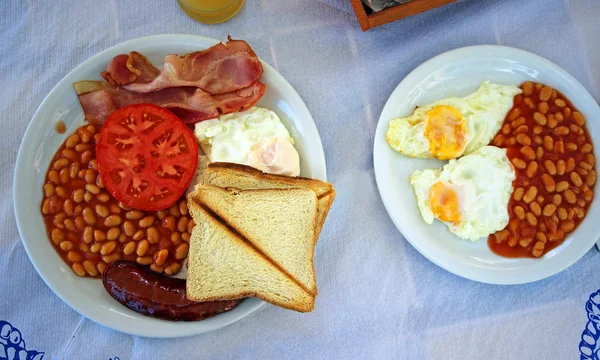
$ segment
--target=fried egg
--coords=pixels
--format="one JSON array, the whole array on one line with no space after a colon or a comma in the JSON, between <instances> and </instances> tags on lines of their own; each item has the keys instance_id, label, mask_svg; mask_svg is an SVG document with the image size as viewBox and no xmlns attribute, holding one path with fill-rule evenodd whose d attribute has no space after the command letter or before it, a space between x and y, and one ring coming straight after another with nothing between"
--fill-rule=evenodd
<instances>
[{"instance_id":1,"label":"fried egg","mask_svg":"<svg viewBox=\"0 0 600 360\"><path fill-rule=\"evenodd\" d=\"M414 189L417 200L417 204L424 221L428 224L432 224L434 219L438 219L446 224L450 232L461 238L474 241L505 228L509 222L508 203L513 191L512 183L516 176L513 168L506 154L506 150L491 146L484 146L468 155L464 156L457 160L452 160L440 169L431 169L415 171L410 178L410 182Z\"/></svg>"},{"instance_id":2,"label":"fried egg","mask_svg":"<svg viewBox=\"0 0 600 360\"><path fill-rule=\"evenodd\" d=\"M447 98L422 107L418 107L410 117L391 119L386 136L386 140L393 149L405 155L416 158L436 158L442 160L453 159L472 152L488 144L499 130L507 113L513 105L513 97L522 92L518 87L495 84L487 81L482 83L479 89L474 93L462 98Z\"/></svg>"},{"instance_id":3,"label":"fried egg","mask_svg":"<svg viewBox=\"0 0 600 360\"><path fill-rule=\"evenodd\" d=\"M300 172L300 162L299 155L293 145L294 140L285 126L275 112L264 108L254 107L246 111L224 115L217 118L200 122L195 125L194 133L209 162L228 162L248 165L269 173L293 176L298 176Z\"/></svg>"}]
</instances>

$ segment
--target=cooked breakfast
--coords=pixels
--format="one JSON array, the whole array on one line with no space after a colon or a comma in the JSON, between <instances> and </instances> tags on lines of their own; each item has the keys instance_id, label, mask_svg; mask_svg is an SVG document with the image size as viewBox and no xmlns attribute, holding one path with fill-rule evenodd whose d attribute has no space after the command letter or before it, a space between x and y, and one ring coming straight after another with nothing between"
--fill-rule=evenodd
<instances>
[{"instance_id":1,"label":"cooked breakfast","mask_svg":"<svg viewBox=\"0 0 600 360\"><path fill-rule=\"evenodd\" d=\"M166 320L174 320L193 321L202 320L233 309L242 301L238 299L233 300L213 301L200 303L189 300L186 296L186 280L162 275L136 263L123 260L117 260L109 265L103 273L102 280L106 291L116 300L125 306L137 312Z\"/></svg>"},{"instance_id":2,"label":"cooked breakfast","mask_svg":"<svg viewBox=\"0 0 600 360\"><path fill-rule=\"evenodd\" d=\"M103 125L96 145L98 172L109 193L126 206L148 211L165 209L174 204L184 193L194 176L198 161L198 146L190 129L171 112L159 106L151 104L138 104L119 109L109 116Z\"/></svg>"},{"instance_id":3,"label":"cooked breakfast","mask_svg":"<svg viewBox=\"0 0 600 360\"><path fill-rule=\"evenodd\" d=\"M209 301L217 299L235 299L241 297L252 296L282 307L303 312L312 311L317 290L313 264L314 249L327 214L335 196L335 191L329 183L311 179L268 174L247 166L224 163L212 163L204 174L202 184L197 185L195 191L188 195L190 210L197 226L193 229L188 266L187 293L188 298L197 301Z\"/></svg>"},{"instance_id":4,"label":"cooked breakfast","mask_svg":"<svg viewBox=\"0 0 600 360\"><path fill-rule=\"evenodd\" d=\"M540 257L563 242L576 228L583 221L593 199L597 174L592 142L584 117L563 94L543 84L527 82L521 85L522 94L515 96L514 105L507 116L500 131L493 140L493 144L506 149L515 170L516 178L513 184L514 190L508 208L510 221L507 227L491 236L488 242L491 249L497 254L512 257Z\"/></svg>"},{"instance_id":5,"label":"cooked breakfast","mask_svg":"<svg viewBox=\"0 0 600 360\"><path fill-rule=\"evenodd\" d=\"M597 176L591 138L587 130L584 117L562 93L542 84L525 81L520 87L496 85L485 81L477 92L461 99L453 98L440 100L430 105L417 108L412 116L390 120L386 140L394 150L410 157L451 159L442 169L416 170L410 178L416 197L418 207L425 222L430 225L436 219L445 223L450 231L461 238L475 241L489 236L489 248L499 255L511 257L540 257L563 242L570 233L583 221L593 199L593 190Z\"/></svg>"},{"instance_id":6,"label":"cooked breakfast","mask_svg":"<svg viewBox=\"0 0 600 360\"><path fill-rule=\"evenodd\" d=\"M128 54L116 55L101 75L108 82L94 81L81 81L73 84L87 120L93 122L101 123L114 111L125 106L142 103L151 103L165 107L175 114L185 123L192 123L251 108L264 95L265 87L259 80L263 71L262 64L246 41L229 39L225 44L220 43L207 49L182 56L172 54L165 57L162 71L157 69L146 57L135 51Z\"/></svg>"},{"instance_id":7,"label":"cooked breakfast","mask_svg":"<svg viewBox=\"0 0 600 360\"><path fill-rule=\"evenodd\" d=\"M410 179L415 192L419 209L423 218L427 224L431 224L435 218L445 223L450 231L461 238L475 241L490 234L502 229L508 224L509 218L507 208L513 188L512 184L515 179L515 173L506 154L506 150L490 146L485 146L456 160L452 160L441 169L430 169L414 172Z\"/></svg>"},{"instance_id":8,"label":"cooked breakfast","mask_svg":"<svg viewBox=\"0 0 600 360\"><path fill-rule=\"evenodd\" d=\"M222 114L226 114L251 108L264 94L265 86L258 81L248 87L235 92L218 95L212 95L193 87L180 87L170 88L149 93L136 93L125 90L100 81L81 81L74 84L74 88L78 95L86 119L94 123L102 123L111 113L120 108L134 104L147 103L158 105L170 110L186 123L193 123L217 117Z\"/></svg>"},{"instance_id":9,"label":"cooked breakfast","mask_svg":"<svg viewBox=\"0 0 600 360\"><path fill-rule=\"evenodd\" d=\"M135 51L114 57L101 74L106 81L86 80L73 83L87 122L66 138L51 161L43 187L41 210L50 242L76 275L83 277L102 277L105 290L118 302L139 313L167 320L201 320L235 308L246 297L256 297L285 308L304 312L313 310L317 287L313 264L315 245L336 192L330 183L300 177L300 158L289 131L274 111L254 106L267 89L259 80L263 72L262 63L246 42L229 38L227 42L187 55L167 55L160 71L143 55ZM187 258L188 280L169 277L181 271Z\"/></svg>"},{"instance_id":10,"label":"cooked breakfast","mask_svg":"<svg viewBox=\"0 0 600 360\"><path fill-rule=\"evenodd\" d=\"M203 151L211 162L225 162L245 164L264 171L270 173L294 176L298 176L300 172L299 154L293 146L294 141L290 134L275 112L263 108L255 107L246 111L227 115L223 115L218 118L201 122L195 125L194 133Z\"/></svg>"},{"instance_id":11,"label":"cooked breakfast","mask_svg":"<svg viewBox=\"0 0 600 360\"><path fill-rule=\"evenodd\" d=\"M116 260L123 259L150 266L153 271L172 275L178 272L187 254L191 230L194 224L188 211L186 200L175 198L176 203L158 211L146 211L132 208L120 202L107 190L103 177L98 173L97 144L100 137L100 127L96 125L84 125L68 137L58 150L51 162L43 188L43 197L41 209L47 232L53 246L66 263L80 276L100 277L106 266Z\"/></svg>"},{"instance_id":12,"label":"cooked breakfast","mask_svg":"<svg viewBox=\"0 0 600 360\"><path fill-rule=\"evenodd\" d=\"M391 120L386 135L386 140L391 147L402 154L415 158L436 158L442 160L453 159L472 152L488 144L498 131L506 114L510 109L513 103L513 97L521 92L520 88L484 82L476 92L462 98L446 98L425 106L417 107L411 116Z\"/></svg>"},{"instance_id":13,"label":"cooked breakfast","mask_svg":"<svg viewBox=\"0 0 600 360\"><path fill-rule=\"evenodd\" d=\"M172 54L165 57L162 70L157 69L146 57L136 51L116 56L108 65L106 71L101 73L102 77L112 85L122 87L127 90L138 93L149 93L167 88L180 87L194 87L202 90L212 95L219 95L236 91L246 88L259 80L263 72L262 64L250 46L244 40L234 40L228 37L228 41L224 43L219 43L205 50L195 52L181 56Z\"/></svg>"}]
</instances>

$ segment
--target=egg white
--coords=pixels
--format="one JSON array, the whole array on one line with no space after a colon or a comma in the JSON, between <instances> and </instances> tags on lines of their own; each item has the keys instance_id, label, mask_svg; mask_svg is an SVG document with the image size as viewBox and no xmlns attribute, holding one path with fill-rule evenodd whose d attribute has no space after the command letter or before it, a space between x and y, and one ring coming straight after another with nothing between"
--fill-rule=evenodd
<instances>
[{"instance_id":1,"label":"egg white","mask_svg":"<svg viewBox=\"0 0 600 360\"><path fill-rule=\"evenodd\" d=\"M229 162L243 164L248 163L248 155L253 147L274 138L288 139L293 145L294 140L275 112L264 108L254 107L246 111L224 115L218 118L200 122L195 125L194 133L202 149L211 162Z\"/></svg>"},{"instance_id":2,"label":"egg white","mask_svg":"<svg viewBox=\"0 0 600 360\"><path fill-rule=\"evenodd\" d=\"M457 160L453 159L441 169L431 169L415 171L410 178L410 182L414 189L419 209L424 220L428 224L432 224L435 216L429 205L429 192L433 184L439 181L450 184L458 194L459 202L460 221L458 223L444 222L450 231L461 238L474 241L505 228L509 220L508 205L513 189L512 183L515 178L515 172L506 154L506 150L491 146L484 146L468 155L464 156Z\"/></svg>"},{"instance_id":3,"label":"egg white","mask_svg":"<svg viewBox=\"0 0 600 360\"><path fill-rule=\"evenodd\" d=\"M459 110L466 122L466 137L467 144L463 152L455 157L470 153L488 144L499 130L507 113L513 105L513 97L522 92L518 87L501 85L484 81L476 92L462 98L448 98L417 108L411 116L391 120L386 135L386 140L393 149L405 155L416 158L431 158L429 139L425 138L426 121L425 114L436 106L443 105L451 106Z\"/></svg>"},{"instance_id":4,"label":"egg white","mask_svg":"<svg viewBox=\"0 0 600 360\"><path fill-rule=\"evenodd\" d=\"M199 162L194 179L187 191L193 191L196 184L201 183L203 173L210 162L226 162L242 164L252 166L266 172L280 171L282 174L294 176L300 173L299 156L293 145L294 140L285 126L275 112L264 108L254 107L246 111L223 115L217 118L195 123L194 134L200 146ZM273 164L266 164L256 160L262 160L260 152L270 146L279 151ZM283 160L286 169L274 167L280 165Z\"/></svg>"}]
</instances>

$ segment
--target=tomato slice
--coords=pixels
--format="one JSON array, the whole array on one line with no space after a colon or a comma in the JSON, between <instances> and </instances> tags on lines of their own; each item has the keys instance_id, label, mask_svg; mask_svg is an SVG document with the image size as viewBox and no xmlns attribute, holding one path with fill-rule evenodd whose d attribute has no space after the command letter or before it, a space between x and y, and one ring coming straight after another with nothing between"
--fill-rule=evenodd
<instances>
[{"instance_id":1,"label":"tomato slice","mask_svg":"<svg viewBox=\"0 0 600 360\"><path fill-rule=\"evenodd\" d=\"M181 197L194 177L198 160L198 147L193 133L176 115L162 107L152 104L136 104L119 109L107 118L102 127L97 145L97 161L99 174L107 190L118 200L129 207L148 211L164 209L172 205Z\"/></svg>"}]
</instances>

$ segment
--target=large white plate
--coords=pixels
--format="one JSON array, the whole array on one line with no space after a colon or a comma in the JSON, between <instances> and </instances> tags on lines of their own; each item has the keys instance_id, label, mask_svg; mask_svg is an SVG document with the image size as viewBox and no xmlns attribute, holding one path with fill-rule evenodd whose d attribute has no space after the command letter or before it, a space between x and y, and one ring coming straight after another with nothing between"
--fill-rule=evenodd
<instances>
[{"instance_id":1,"label":"large white plate","mask_svg":"<svg viewBox=\"0 0 600 360\"><path fill-rule=\"evenodd\" d=\"M36 270L49 287L66 303L83 315L96 322L119 331L140 336L157 337L178 337L203 333L228 325L246 316L260 308L265 303L256 299L246 299L236 309L199 322L170 322L141 315L122 306L108 295L99 279L79 278L57 255L48 240L40 211L43 181L51 159L60 145L69 134L84 123L83 113L72 85L74 81L100 79L99 72L103 70L115 55L135 50L144 54L157 66L162 66L162 59L170 53L187 53L210 47L219 40L193 35L159 35L140 38L125 42L103 51L84 62L62 79L47 96L34 115L27 129L19 150L14 179L14 199L16 219L24 246ZM274 110L280 117L296 141L295 146L300 155L302 176L326 180L326 171L324 153L318 132L311 115L300 97L287 81L270 66L263 61L264 73L261 80L266 86L266 91L258 105ZM55 124L60 120L64 121L68 129L66 133L60 136L55 130Z\"/></svg>"},{"instance_id":2,"label":"large white plate","mask_svg":"<svg viewBox=\"0 0 600 360\"><path fill-rule=\"evenodd\" d=\"M409 183L409 177L416 169L435 168L442 166L443 162L435 160L411 159L392 150L384 140L389 120L395 117L410 115L417 105L424 105L446 97L464 96L476 90L483 80L509 85L518 85L527 80L532 80L546 84L562 92L586 116L588 128L593 139L600 140L600 108L588 92L576 80L560 67L541 57L518 49L499 46L473 46L446 52L429 60L414 70L401 82L388 99L380 117L374 141L374 163L376 179L382 199L391 219L405 237L420 253L439 266L459 276L481 282L499 284L516 284L536 281L558 273L574 263L586 253L600 236L600 201L595 199L584 221L563 243L540 259L518 258L514 259L497 256L489 250L486 238L474 243L460 239L449 232L439 220L428 226L421 217L412 188ZM599 157L596 156L596 168L600 168Z\"/></svg>"}]
</instances>

